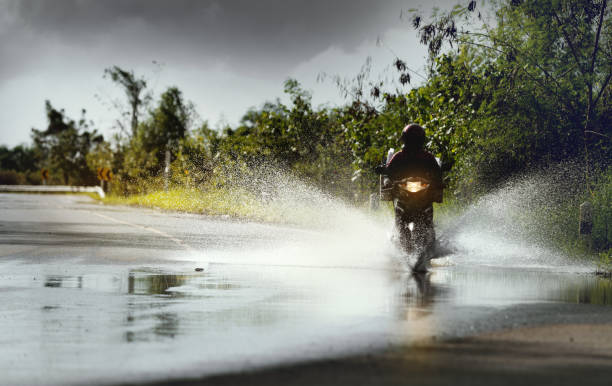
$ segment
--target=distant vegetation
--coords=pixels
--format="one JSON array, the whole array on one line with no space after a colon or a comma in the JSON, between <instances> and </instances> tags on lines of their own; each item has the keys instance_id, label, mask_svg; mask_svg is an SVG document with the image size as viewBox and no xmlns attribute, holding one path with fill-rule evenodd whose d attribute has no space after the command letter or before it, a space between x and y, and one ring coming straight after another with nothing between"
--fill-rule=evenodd
<instances>
[{"instance_id":1,"label":"distant vegetation","mask_svg":"<svg viewBox=\"0 0 612 386\"><path fill-rule=\"evenodd\" d=\"M566 206L574 209L581 200L590 199L596 210L595 248L609 255L612 232L609 225L612 189L610 168L612 127L612 32L609 6L605 0L524 1L516 0L489 3L494 18L487 20L475 0L428 18L410 10L410 21L429 50L427 82L406 92L392 85L368 80L366 70L349 83L337 82L350 101L341 107L314 108L309 94L295 79L286 80L284 90L292 103L268 102L245 113L239 126L214 130L205 123L196 127L196 112L177 87L168 88L156 101L147 92L147 80L117 66L105 70L105 76L124 90L127 102L116 123L120 130L112 140L103 139L83 115L79 120L71 120L47 101L48 128L32 131L32 147L0 148L0 183L36 183L39 168L50 168L54 183L96 184L96 168L111 167L115 176L110 188L117 195L149 193L162 189L165 151L171 151L172 185L198 187L231 185L232 173L271 165L287 170L327 192L350 201L364 202L378 182L372 171L391 147L398 148L400 130L408 121L425 125L430 141L427 146L451 169L447 176L449 198L465 203L499 186L511 177L571 159L579 170L568 184L580 193L567 198ZM414 74L399 57L394 63L399 83L409 85ZM574 225L566 230L568 241L576 242Z\"/></svg>"}]
</instances>

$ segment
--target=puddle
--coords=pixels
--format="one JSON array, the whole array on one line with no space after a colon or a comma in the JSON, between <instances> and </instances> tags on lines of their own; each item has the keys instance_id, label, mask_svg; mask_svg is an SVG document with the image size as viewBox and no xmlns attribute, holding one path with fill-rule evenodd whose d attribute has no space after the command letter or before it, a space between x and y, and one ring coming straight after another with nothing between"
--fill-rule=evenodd
<instances>
[{"instance_id":1,"label":"puddle","mask_svg":"<svg viewBox=\"0 0 612 386\"><path fill-rule=\"evenodd\" d=\"M385 346L398 340L404 342L430 335L452 335L454 328L480 317L483 310L530 303L559 303L612 305L612 281L584 273L490 268L469 269L452 265L435 267L429 274L417 276L397 269L256 265L210 263L204 272L194 272L192 265L178 264L154 268L103 266L12 264L9 275L1 274L2 287L12 289L0 292L0 311L3 323L0 339L3 348L0 359L9 380L30 383L60 384L81 380L84 369L91 381L127 380L129 373L141 380L143 374L172 374L172 368L185 374L208 373L283 360L301 360ZM37 367L36 376L30 371Z\"/></svg>"}]
</instances>

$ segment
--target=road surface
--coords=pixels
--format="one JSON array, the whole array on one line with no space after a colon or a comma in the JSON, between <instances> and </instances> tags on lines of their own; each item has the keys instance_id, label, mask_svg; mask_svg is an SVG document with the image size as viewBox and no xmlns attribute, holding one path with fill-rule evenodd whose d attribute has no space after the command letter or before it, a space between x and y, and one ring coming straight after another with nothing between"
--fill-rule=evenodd
<instances>
[{"instance_id":1,"label":"road surface","mask_svg":"<svg viewBox=\"0 0 612 386\"><path fill-rule=\"evenodd\" d=\"M606 384L612 375L612 284L591 274L592 269L540 249L492 240L491 235L462 233L452 235L459 252L436 263L428 275L414 277L404 267L400 255L387 240L387 226L347 209L345 220L330 222L329 228L312 230L150 210L102 205L83 195L60 195L0 194L0 385L113 384L198 384L203 377L210 384L403 384L408 378L419 384L487 384L519 381L536 384L555 375L558 383Z\"/></svg>"}]
</instances>

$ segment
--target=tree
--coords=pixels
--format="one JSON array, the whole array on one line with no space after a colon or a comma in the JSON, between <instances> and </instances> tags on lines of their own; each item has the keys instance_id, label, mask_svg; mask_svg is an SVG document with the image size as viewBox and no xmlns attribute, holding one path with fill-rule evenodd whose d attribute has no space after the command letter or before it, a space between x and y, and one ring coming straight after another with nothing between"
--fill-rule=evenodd
<instances>
[{"instance_id":1,"label":"tree","mask_svg":"<svg viewBox=\"0 0 612 386\"><path fill-rule=\"evenodd\" d=\"M148 124L148 143L149 149L164 149L167 147L171 149L176 149L181 139L184 139L189 130L193 120L194 114L194 109L192 104L184 101L182 93L177 87L170 87L161 95L159 105L152 113L151 120Z\"/></svg>"},{"instance_id":2,"label":"tree","mask_svg":"<svg viewBox=\"0 0 612 386\"><path fill-rule=\"evenodd\" d=\"M96 130L90 131L88 130L91 123L85 119L85 110L82 110L82 117L76 122L65 117L64 110L58 110L53 107L50 102L46 101L46 108L48 123L47 130L32 129L32 137L34 144L34 151L40 161L40 167L45 167L60 173L64 184L93 184L97 181L95 175L88 167L86 158L92 146L103 141L102 135L97 134Z\"/></svg>"},{"instance_id":3,"label":"tree","mask_svg":"<svg viewBox=\"0 0 612 386\"><path fill-rule=\"evenodd\" d=\"M135 135L130 141L125 151L125 171L131 178L146 178L152 175L157 175L161 169L166 150L171 151L175 156L179 150L180 143L187 135L194 120L195 111L192 104L185 101L180 90L175 87L169 87L161 96L157 107L150 112L150 117L139 125Z\"/></svg>"},{"instance_id":4,"label":"tree","mask_svg":"<svg viewBox=\"0 0 612 386\"><path fill-rule=\"evenodd\" d=\"M500 157L500 167L516 160L516 155L521 155L527 163L582 157L586 159L586 183L590 186L589 169L592 159L607 160L610 156L610 118L612 111L610 103L612 68L612 33L609 7L606 0L543 0L514 0L492 4L496 22L490 26L482 16L475 0L439 15L426 24L420 14L414 14L413 24L429 49L432 77L441 77L439 59L446 56L452 58L455 68L465 65L471 75L482 76L484 81L477 81L480 85L481 106L474 126L481 129L488 143L479 140L479 146L487 147L495 142L507 156ZM458 50L456 54L444 50L445 43ZM466 29L460 25L480 26ZM465 103L474 101L464 98ZM580 141L584 146L575 146ZM482 147L479 154L485 154Z\"/></svg>"},{"instance_id":5,"label":"tree","mask_svg":"<svg viewBox=\"0 0 612 386\"><path fill-rule=\"evenodd\" d=\"M36 160L34 150L30 147L23 145L19 145L11 149L10 149L5 146L0 146L0 169L5 170L11 170L23 172L36 171Z\"/></svg>"},{"instance_id":6,"label":"tree","mask_svg":"<svg viewBox=\"0 0 612 386\"><path fill-rule=\"evenodd\" d=\"M147 86L146 80L143 77L137 78L133 71L127 71L117 66L113 66L104 70L104 77L109 76L111 80L122 87L128 100L130 110L128 114L130 117L131 137L136 136L136 132L138 127L140 111L142 107L151 97L147 94L142 95ZM118 119L117 123L124 132L125 130L124 125Z\"/></svg>"}]
</instances>

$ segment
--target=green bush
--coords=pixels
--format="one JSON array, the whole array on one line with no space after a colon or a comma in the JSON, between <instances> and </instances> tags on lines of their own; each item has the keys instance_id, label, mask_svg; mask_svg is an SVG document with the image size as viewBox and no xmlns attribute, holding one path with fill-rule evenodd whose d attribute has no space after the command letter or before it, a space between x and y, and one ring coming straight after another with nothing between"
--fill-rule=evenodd
<instances>
[{"instance_id":1,"label":"green bush","mask_svg":"<svg viewBox=\"0 0 612 386\"><path fill-rule=\"evenodd\" d=\"M23 174L12 170L0 170L0 185L20 185L25 183L25 178Z\"/></svg>"},{"instance_id":2,"label":"green bush","mask_svg":"<svg viewBox=\"0 0 612 386\"><path fill-rule=\"evenodd\" d=\"M593 246L598 251L609 251L612 247L611 241L612 239L612 228L609 223L612 218L612 167L609 167L601 176L593 191L592 199L594 215L593 222Z\"/></svg>"},{"instance_id":3,"label":"green bush","mask_svg":"<svg viewBox=\"0 0 612 386\"><path fill-rule=\"evenodd\" d=\"M30 185L41 185L42 181L42 179L41 175L39 171L33 171L29 172L24 172L25 180L26 183Z\"/></svg>"}]
</instances>

